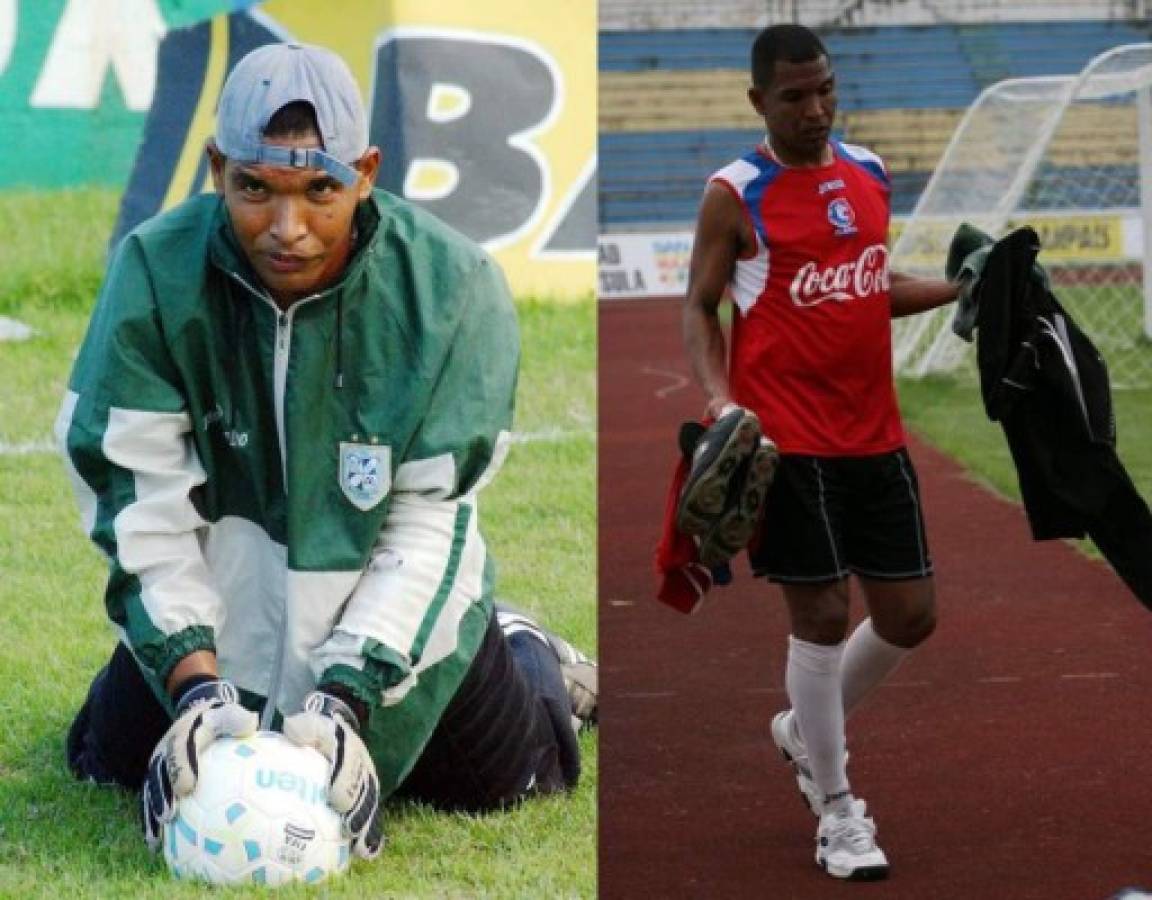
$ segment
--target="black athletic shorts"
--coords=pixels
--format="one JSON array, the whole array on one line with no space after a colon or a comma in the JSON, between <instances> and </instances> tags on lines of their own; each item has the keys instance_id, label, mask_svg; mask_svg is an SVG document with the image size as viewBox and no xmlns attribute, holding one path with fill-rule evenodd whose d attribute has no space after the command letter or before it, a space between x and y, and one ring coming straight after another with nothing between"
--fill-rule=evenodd
<instances>
[{"instance_id":1,"label":"black athletic shorts","mask_svg":"<svg viewBox=\"0 0 1152 900\"><path fill-rule=\"evenodd\" d=\"M933 573L922 516L917 477L905 448L889 453L857 457L820 457L783 454L767 498L761 526L748 551L755 574L779 583L815 583L839 580L853 573L868 578L891 580L915 579Z\"/></svg>"}]
</instances>

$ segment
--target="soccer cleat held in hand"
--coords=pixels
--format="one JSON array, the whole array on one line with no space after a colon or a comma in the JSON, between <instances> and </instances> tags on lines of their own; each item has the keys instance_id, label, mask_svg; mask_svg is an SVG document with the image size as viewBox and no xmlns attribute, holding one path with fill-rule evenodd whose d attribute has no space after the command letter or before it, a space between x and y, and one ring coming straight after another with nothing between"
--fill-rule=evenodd
<instances>
[{"instance_id":1,"label":"soccer cleat held in hand","mask_svg":"<svg viewBox=\"0 0 1152 900\"><path fill-rule=\"evenodd\" d=\"M729 501L730 487L742 464L756 449L761 435L759 421L755 413L741 407L733 405L726 408L720 417L697 438L691 452L691 465L677 505L676 526L683 534L704 535L713 529Z\"/></svg>"},{"instance_id":2,"label":"soccer cleat held in hand","mask_svg":"<svg viewBox=\"0 0 1152 900\"><path fill-rule=\"evenodd\" d=\"M245 737L255 733L259 724L257 715L241 706L237 689L227 680L214 679L199 682L182 694L177 703L175 719L152 753L141 794L141 810L145 839L151 849L159 849L163 825L174 818L176 801L193 791L199 771L199 759L210 743L222 736Z\"/></svg>"},{"instance_id":3,"label":"soccer cleat held in hand","mask_svg":"<svg viewBox=\"0 0 1152 900\"><path fill-rule=\"evenodd\" d=\"M332 766L329 788L329 805L343 817L355 853L363 859L372 859L378 855L384 842L379 782L375 766L359 734L359 722L351 707L341 699L323 691L314 691L305 697L302 711L286 718L283 724L283 735L298 745L313 747L326 757Z\"/></svg>"},{"instance_id":4,"label":"soccer cleat held in hand","mask_svg":"<svg viewBox=\"0 0 1152 900\"><path fill-rule=\"evenodd\" d=\"M742 460L728 484L728 492L720 513L711 528L698 539L698 558L703 565L713 568L727 562L747 546L755 533L762 514L766 497L777 467L779 456L775 443L760 435L755 448L749 456Z\"/></svg>"}]
</instances>

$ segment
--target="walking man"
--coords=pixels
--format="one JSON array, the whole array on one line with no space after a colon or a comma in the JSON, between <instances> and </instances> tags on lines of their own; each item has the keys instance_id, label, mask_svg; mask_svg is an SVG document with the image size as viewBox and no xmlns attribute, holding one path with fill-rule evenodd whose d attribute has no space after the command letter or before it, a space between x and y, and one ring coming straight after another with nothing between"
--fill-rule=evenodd
<instances>
[{"instance_id":1,"label":"walking man","mask_svg":"<svg viewBox=\"0 0 1152 900\"><path fill-rule=\"evenodd\" d=\"M869 150L835 141L830 135L837 104L835 74L820 38L807 28L786 23L764 29L752 45L749 99L766 126L765 142L711 176L699 213L684 320L686 350L718 425L732 451L697 454L711 470L691 472L681 508L699 507L733 468L731 454L749 452L760 429L779 451L779 462L748 552L755 574L781 585L791 622L785 683L792 708L776 715L771 728L774 743L794 768L801 791L818 820L816 861L833 877L860 880L884 878L889 868L864 801L854 796L846 771L845 716L933 631L935 622L934 586L915 473L907 451L892 378L890 320L956 300L959 285L902 276L888 270L889 178L883 162ZM847 636L852 575L862 592L870 615ZM717 315L725 295L735 304L729 348Z\"/></svg>"}]
</instances>

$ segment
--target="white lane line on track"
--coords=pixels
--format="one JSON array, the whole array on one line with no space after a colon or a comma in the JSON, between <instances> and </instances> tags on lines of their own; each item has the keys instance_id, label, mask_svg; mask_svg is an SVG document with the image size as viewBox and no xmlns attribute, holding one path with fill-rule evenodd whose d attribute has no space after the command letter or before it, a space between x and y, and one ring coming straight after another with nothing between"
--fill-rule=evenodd
<instances>
[{"instance_id":1,"label":"white lane line on track","mask_svg":"<svg viewBox=\"0 0 1152 900\"><path fill-rule=\"evenodd\" d=\"M1111 680L1121 678L1120 672L1087 672L1085 673L1065 673L1049 676L1068 681ZM665 699L679 696L677 692L665 691L635 691L616 694L611 696L629 699ZM1017 684L1026 680L1021 676L988 676L975 679L975 683L988 685ZM929 688L934 686L934 682L926 680L908 681L884 682L879 686L883 688ZM783 686L754 686L743 689L743 693L757 695L783 695L787 693Z\"/></svg>"},{"instance_id":2,"label":"white lane line on track","mask_svg":"<svg viewBox=\"0 0 1152 900\"><path fill-rule=\"evenodd\" d=\"M617 699L665 699L678 696L676 692L668 691L652 691L648 692L639 691L635 692L623 692L612 695Z\"/></svg>"},{"instance_id":3,"label":"white lane line on track","mask_svg":"<svg viewBox=\"0 0 1152 900\"><path fill-rule=\"evenodd\" d=\"M595 432L589 429L579 430L552 428L529 432L518 432L513 434L512 442L518 444L547 443L561 443L573 440L587 440L596 438ZM46 437L32 441L14 442L0 440L0 457L55 454L57 450L54 442Z\"/></svg>"},{"instance_id":4,"label":"white lane line on track","mask_svg":"<svg viewBox=\"0 0 1152 900\"><path fill-rule=\"evenodd\" d=\"M671 382L655 390L654 394L658 399L662 399L687 387L689 383L689 378L678 372L647 366L643 366L640 370L642 374L667 379Z\"/></svg>"}]
</instances>

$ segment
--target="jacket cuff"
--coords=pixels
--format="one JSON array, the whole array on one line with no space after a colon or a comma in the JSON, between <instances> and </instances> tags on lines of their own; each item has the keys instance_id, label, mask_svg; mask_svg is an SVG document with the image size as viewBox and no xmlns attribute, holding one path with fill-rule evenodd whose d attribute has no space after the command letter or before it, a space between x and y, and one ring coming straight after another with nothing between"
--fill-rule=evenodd
<instances>
[{"instance_id":1,"label":"jacket cuff","mask_svg":"<svg viewBox=\"0 0 1152 900\"><path fill-rule=\"evenodd\" d=\"M374 642L375 648L366 648L367 657L362 668L347 664L334 664L324 671L317 682L327 690L332 690L346 700L350 699L364 705L370 710L381 706L383 692L404 679L411 671L410 667L401 656Z\"/></svg>"},{"instance_id":2,"label":"jacket cuff","mask_svg":"<svg viewBox=\"0 0 1152 900\"><path fill-rule=\"evenodd\" d=\"M332 693L347 702L350 700L367 707L380 705L380 690L373 690L372 679L364 672L352 666L340 664L329 667L318 681L318 689Z\"/></svg>"},{"instance_id":3,"label":"jacket cuff","mask_svg":"<svg viewBox=\"0 0 1152 900\"><path fill-rule=\"evenodd\" d=\"M154 671L160 683L165 684L169 676L181 659L194 652L205 650L215 652L214 631L210 626L198 625L189 627L170 636L158 645L149 645L135 649L138 657L143 664Z\"/></svg>"}]
</instances>

